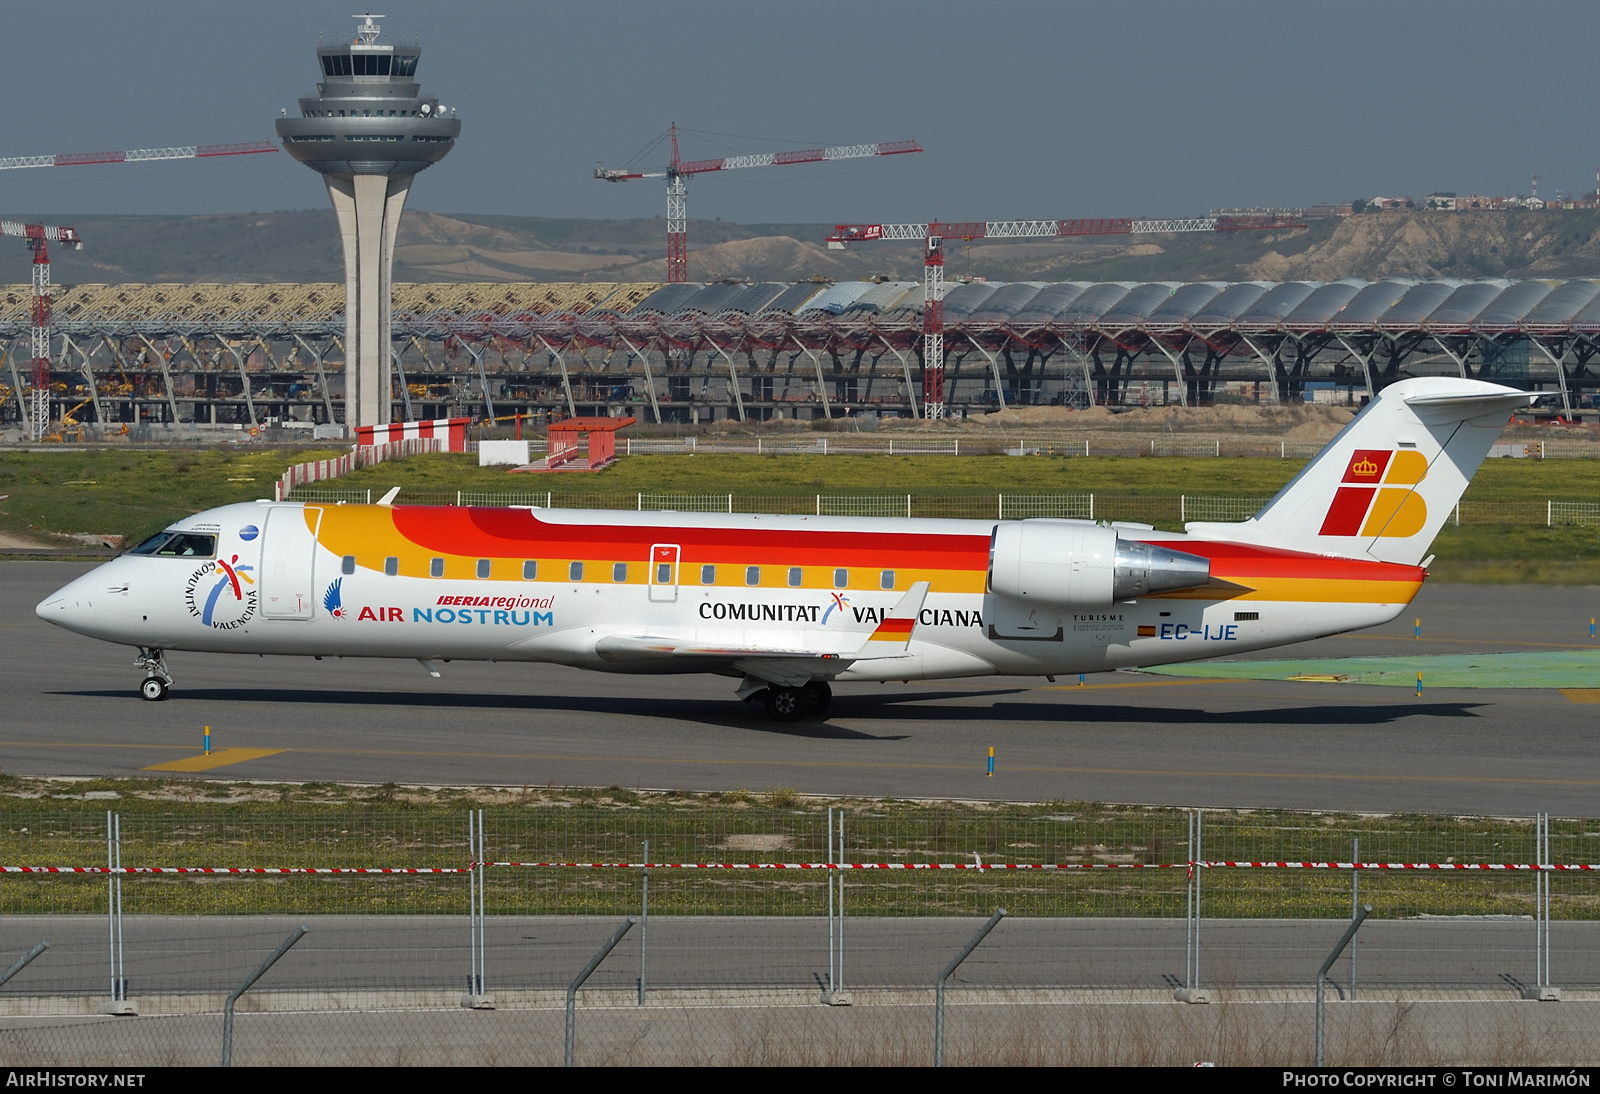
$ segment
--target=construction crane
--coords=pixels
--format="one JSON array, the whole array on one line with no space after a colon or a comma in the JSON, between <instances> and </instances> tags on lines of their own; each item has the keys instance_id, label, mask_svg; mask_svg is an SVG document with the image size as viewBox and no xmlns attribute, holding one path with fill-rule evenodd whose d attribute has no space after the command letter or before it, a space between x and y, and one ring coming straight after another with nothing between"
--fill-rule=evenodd
<instances>
[{"instance_id":1,"label":"construction crane","mask_svg":"<svg viewBox=\"0 0 1600 1094\"><path fill-rule=\"evenodd\" d=\"M1110 235L1227 231L1250 231L1303 228L1304 222L1290 214L1267 213L1159 220L1151 219L1115 218L973 222L837 225L827 240L829 249L844 249L847 244L877 241L922 241L924 260L923 349L925 416L931 419L942 419L946 414L943 385L944 365L944 240L1031 239Z\"/></svg>"},{"instance_id":2,"label":"construction crane","mask_svg":"<svg viewBox=\"0 0 1600 1094\"><path fill-rule=\"evenodd\" d=\"M596 165L594 177L611 183L642 178L665 178L667 182L667 282L680 283L687 281L687 243L686 180L690 175L735 169L831 161L922 152L922 148L915 140L829 147L796 151L743 155L685 162L680 160L676 128L675 123L670 127L671 161L666 170L654 172L636 172L625 169L606 169L603 163Z\"/></svg>"},{"instance_id":3,"label":"construction crane","mask_svg":"<svg viewBox=\"0 0 1600 1094\"><path fill-rule=\"evenodd\" d=\"M16 391L30 438L36 441L44 438L50 419L50 369L51 284L48 245L53 242L81 250L83 242L76 229L0 220L0 235L24 238L33 254L32 267L31 379L32 389L25 401L19 383ZM202 158L275 152L279 149L270 142L240 143L14 157L0 157L0 170Z\"/></svg>"},{"instance_id":4,"label":"construction crane","mask_svg":"<svg viewBox=\"0 0 1600 1094\"><path fill-rule=\"evenodd\" d=\"M34 156L0 157L0 170L68 166L77 166L129 162L145 162L267 153L278 152L278 147L269 141L227 144L201 145L102 152L61 154Z\"/></svg>"},{"instance_id":5,"label":"construction crane","mask_svg":"<svg viewBox=\"0 0 1600 1094\"><path fill-rule=\"evenodd\" d=\"M0 235L24 238L33 254L32 274L31 375L32 390L24 402L20 382L17 386L17 393L29 435L35 441L42 439L48 428L51 372L50 349L51 302L48 244L54 242L81 250L82 242L75 229L0 220Z\"/></svg>"}]
</instances>

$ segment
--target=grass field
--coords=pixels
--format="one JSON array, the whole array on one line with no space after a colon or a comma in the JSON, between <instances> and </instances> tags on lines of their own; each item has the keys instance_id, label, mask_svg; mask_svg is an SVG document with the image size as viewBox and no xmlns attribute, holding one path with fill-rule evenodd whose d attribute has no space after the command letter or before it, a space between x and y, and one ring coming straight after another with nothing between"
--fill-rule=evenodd
<instances>
[{"instance_id":1,"label":"grass field","mask_svg":"<svg viewBox=\"0 0 1600 1094\"><path fill-rule=\"evenodd\" d=\"M852 915L980 915L1000 899L1016 916L1183 916L1188 817L1182 810L1082 803L932 803L869 799L825 801L781 789L704 794L543 787L455 789L242 784L163 779L69 781L0 777L0 865L91 865L105 862L105 810L121 814L124 866L462 867L466 861L466 811L482 807L490 862L638 863L647 839L652 863L826 862L826 809L845 811L845 862L895 863L1063 863L1132 868L1055 871L852 871L847 882ZM1204 858L1215 861L1349 861L1356 837L1365 862L1508 863L1532 860L1532 822L1494 818L1206 811ZM467 901L463 874L383 876L133 876L123 886L126 911L168 914L462 912ZM819 915L827 899L821 871L679 870L652 870L651 914ZM1527 872L1410 873L1370 871L1361 888L1383 916L1530 914L1534 888ZM489 906L494 913L618 914L632 909L638 893L638 870L503 866L488 872ZM1323 917L1349 914L1349 871L1218 869L1206 872L1206 914L1227 917ZM92 912L104 908L104 878L7 874L0 877L0 914ZM1553 880L1554 917L1583 920L1600 914L1600 875L1561 874ZM1589 821L1553 821L1553 862L1600 860L1600 834Z\"/></svg>"},{"instance_id":2,"label":"grass field","mask_svg":"<svg viewBox=\"0 0 1600 1094\"><path fill-rule=\"evenodd\" d=\"M477 466L473 456L425 455L359 471L335 485L380 493L396 485L405 493L500 492L751 494L807 496L900 493L951 495L1103 493L1167 498L1185 494L1269 497L1299 470L1302 461L1241 458L1066 458L986 456L761 456L755 455L633 456L596 475L523 476ZM0 453L0 531L23 535L33 531L115 533L135 540L190 512L229 502L271 496L273 482L290 462L326 457L337 452L203 451ZM1600 531L1591 527L1447 526L1435 544L1434 577L1448 581L1600 584ZM1588 500L1600 497L1600 460L1496 460L1486 462L1468 490L1463 503L1542 503L1545 498Z\"/></svg>"}]
</instances>

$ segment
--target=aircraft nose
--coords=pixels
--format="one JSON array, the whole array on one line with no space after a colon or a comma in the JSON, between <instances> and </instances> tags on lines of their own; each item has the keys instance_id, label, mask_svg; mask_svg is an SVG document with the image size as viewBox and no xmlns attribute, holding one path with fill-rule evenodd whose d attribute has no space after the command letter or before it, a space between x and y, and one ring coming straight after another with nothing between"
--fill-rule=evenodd
<instances>
[{"instance_id":1,"label":"aircraft nose","mask_svg":"<svg viewBox=\"0 0 1600 1094\"><path fill-rule=\"evenodd\" d=\"M71 628L85 619L93 609L89 585L81 578L64 587L36 605L35 613L38 618L54 624Z\"/></svg>"}]
</instances>

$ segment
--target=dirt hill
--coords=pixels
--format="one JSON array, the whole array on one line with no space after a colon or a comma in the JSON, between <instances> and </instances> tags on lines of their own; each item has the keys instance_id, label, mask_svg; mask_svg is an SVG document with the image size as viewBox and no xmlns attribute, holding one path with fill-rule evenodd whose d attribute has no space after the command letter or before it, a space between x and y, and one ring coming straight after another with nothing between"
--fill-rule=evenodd
<instances>
[{"instance_id":1,"label":"dirt hill","mask_svg":"<svg viewBox=\"0 0 1600 1094\"><path fill-rule=\"evenodd\" d=\"M1017 243L953 242L947 246L947 276L1015 280L1223 280L1364 277L1600 277L1600 211L1451 213L1393 212L1311 222L1307 229L1273 233L1212 233ZM52 253L56 282L338 281L344 270L331 210L303 211L184 217L51 216L37 219L79 227L87 243L84 251ZM402 281L657 281L665 279L664 223L659 220L581 220L441 214L417 210L406 212L397 244L395 278ZM819 276L842 280L877 275L921 280L921 256L918 244L865 244L840 252L824 248L828 226L800 224L739 225L720 221L691 221L690 277L697 279L799 280ZM0 254L0 281L27 281L27 254L21 247Z\"/></svg>"}]
</instances>

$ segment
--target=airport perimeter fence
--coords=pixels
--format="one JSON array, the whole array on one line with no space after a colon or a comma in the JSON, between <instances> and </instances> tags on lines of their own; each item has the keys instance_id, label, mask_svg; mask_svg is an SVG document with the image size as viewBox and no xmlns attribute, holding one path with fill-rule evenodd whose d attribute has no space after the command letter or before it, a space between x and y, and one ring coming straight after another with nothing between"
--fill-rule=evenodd
<instances>
[{"instance_id":1,"label":"airport perimeter fence","mask_svg":"<svg viewBox=\"0 0 1600 1094\"><path fill-rule=\"evenodd\" d=\"M1327 442L1286 440L1235 434L1190 434L1127 432L1086 433L1060 432L1008 433L996 430L993 435L946 439L886 436L874 433L837 432L811 438L794 434L766 438L741 435L621 438L618 442L621 455L682 455L705 454L769 455L965 455L1140 457L1311 459ZM1500 442L1492 446L1489 457L1545 459L1600 459L1600 440L1555 438L1546 440ZM530 455L548 451L545 439L529 439Z\"/></svg>"},{"instance_id":2,"label":"airport perimeter fence","mask_svg":"<svg viewBox=\"0 0 1600 1094\"><path fill-rule=\"evenodd\" d=\"M658 494L634 492L553 492L406 491L398 497L399 503L417 505L557 508L576 509L921 518L1010 519L1041 518L1107 520L1176 525L1189 521L1238 521L1248 519L1272 499L1263 496L1139 495L1092 493L1049 495L999 494L863 494L859 495L707 494ZM1455 525L1600 526L1600 500L1530 499L1515 502L1460 501L1450 519ZM324 504L372 503L375 493L366 488L304 487L295 490L290 500Z\"/></svg>"},{"instance_id":3,"label":"airport perimeter fence","mask_svg":"<svg viewBox=\"0 0 1600 1094\"><path fill-rule=\"evenodd\" d=\"M945 1063L1164 1063L1307 1064L1316 1059L1317 972L1362 905L1374 910L1326 973L1324 1034L1328 1064L1595 1064L1600 1057L1600 823L1586 820L1288 816L1093 807L821 808L777 792L704 806L675 801L510 805L455 813L288 808L262 816L26 812L1 817L0 952L34 961L0 976L0 1059L20 1066L210 1064L220 1061L230 996L274 951L294 942L232 1007L231 1058L241 1064L839 1063L906 1064ZM951 963L987 924L992 928L956 968Z\"/></svg>"}]
</instances>

